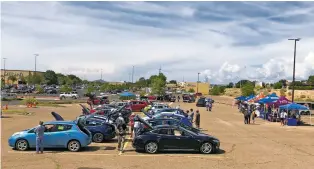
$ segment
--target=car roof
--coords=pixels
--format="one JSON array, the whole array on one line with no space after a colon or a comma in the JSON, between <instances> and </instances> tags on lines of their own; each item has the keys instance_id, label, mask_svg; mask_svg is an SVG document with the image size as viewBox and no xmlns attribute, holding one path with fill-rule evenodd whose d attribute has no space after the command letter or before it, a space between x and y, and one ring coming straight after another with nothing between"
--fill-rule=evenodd
<instances>
[{"instance_id":1,"label":"car roof","mask_svg":"<svg viewBox=\"0 0 314 169\"><path fill-rule=\"evenodd\" d=\"M44 124L72 124L70 125L77 124L73 121L47 121L49 122L44 122Z\"/></svg>"}]
</instances>

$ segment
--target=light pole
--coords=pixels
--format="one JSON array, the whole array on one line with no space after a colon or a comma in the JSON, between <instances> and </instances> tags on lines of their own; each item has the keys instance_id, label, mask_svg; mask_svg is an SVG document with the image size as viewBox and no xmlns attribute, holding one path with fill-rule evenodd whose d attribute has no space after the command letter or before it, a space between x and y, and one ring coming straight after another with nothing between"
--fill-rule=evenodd
<instances>
[{"instance_id":1,"label":"light pole","mask_svg":"<svg viewBox=\"0 0 314 169\"><path fill-rule=\"evenodd\" d=\"M199 78L200 73L198 71L198 75L197 88L197 92L195 93L198 93L198 90Z\"/></svg>"},{"instance_id":2,"label":"light pole","mask_svg":"<svg viewBox=\"0 0 314 169\"><path fill-rule=\"evenodd\" d=\"M132 82L133 84L134 72L134 67L133 65L132 72Z\"/></svg>"},{"instance_id":3,"label":"light pole","mask_svg":"<svg viewBox=\"0 0 314 169\"><path fill-rule=\"evenodd\" d=\"M34 54L35 60L35 69L34 73L36 76L37 66L37 56L40 56L38 54Z\"/></svg>"},{"instance_id":4,"label":"light pole","mask_svg":"<svg viewBox=\"0 0 314 169\"><path fill-rule=\"evenodd\" d=\"M294 94L295 80L295 70L296 56L296 42L302 40L299 38L293 38L295 39L291 38L293 39L287 39L289 40L293 40L294 42L294 55L293 70L293 74L292 89L292 102L294 102Z\"/></svg>"},{"instance_id":5,"label":"light pole","mask_svg":"<svg viewBox=\"0 0 314 169\"><path fill-rule=\"evenodd\" d=\"M3 86L5 87L5 81L6 71L5 67L6 63L6 59L8 58L3 58L4 67L4 71L2 72L4 72L3 79L4 77L4 82Z\"/></svg>"},{"instance_id":6,"label":"light pole","mask_svg":"<svg viewBox=\"0 0 314 169\"><path fill-rule=\"evenodd\" d=\"M102 81L102 68L101 71L101 76L100 80Z\"/></svg>"}]
</instances>

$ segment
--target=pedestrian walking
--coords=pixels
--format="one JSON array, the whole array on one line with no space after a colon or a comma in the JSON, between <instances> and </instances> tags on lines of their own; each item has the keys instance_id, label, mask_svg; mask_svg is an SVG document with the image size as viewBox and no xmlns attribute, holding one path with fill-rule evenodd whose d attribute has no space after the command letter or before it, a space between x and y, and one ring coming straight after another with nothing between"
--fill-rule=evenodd
<instances>
[{"instance_id":1,"label":"pedestrian walking","mask_svg":"<svg viewBox=\"0 0 314 169\"><path fill-rule=\"evenodd\" d=\"M255 119L257 115L256 115L255 111L253 111L252 116L252 121L254 125L255 123Z\"/></svg>"},{"instance_id":2,"label":"pedestrian walking","mask_svg":"<svg viewBox=\"0 0 314 169\"><path fill-rule=\"evenodd\" d=\"M197 128L200 128L200 115L199 110L196 110L195 124Z\"/></svg>"},{"instance_id":3,"label":"pedestrian walking","mask_svg":"<svg viewBox=\"0 0 314 169\"><path fill-rule=\"evenodd\" d=\"M117 133L118 141L118 151L123 151L124 144L125 140L125 136L126 132L125 133L126 125L124 124L121 125L121 124L116 128L118 129Z\"/></svg>"},{"instance_id":4,"label":"pedestrian walking","mask_svg":"<svg viewBox=\"0 0 314 169\"><path fill-rule=\"evenodd\" d=\"M194 113L192 107L190 110L191 114L190 112L190 117L191 123L193 123L194 117Z\"/></svg>"},{"instance_id":5,"label":"pedestrian walking","mask_svg":"<svg viewBox=\"0 0 314 169\"><path fill-rule=\"evenodd\" d=\"M206 101L205 106L206 104L206 111L209 111L209 101Z\"/></svg>"},{"instance_id":6,"label":"pedestrian walking","mask_svg":"<svg viewBox=\"0 0 314 169\"><path fill-rule=\"evenodd\" d=\"M180 96L177 97L178 102L180 102Z\"/></svg>"},{"instance_id":7,"label":"pedestrian walking","mask_svg":"<svg viewBox=\"0 0 314 169\"><path fill-rule=\"evenodd\" d=\"M130 118L129 122L130 120L130 138L133 138L134 126L134 121L135 113L134 112L130 115L129 120Z\"/></svg>"},{"instance_id":8,"label":"pedestrian walking","mask_svg":"<svg viewBox=\"0 0 314 169\"><path fill-rule=\"evenodd\" d=\"M45 129L46 129L45 126L44 126L42 121L39 122L39 126L37 126L34 130L34 131L36 134L36 152L38 155L40 149L40 153L43 153L43 149L44 149L43 145L43 141L45 140L43 140Z\"/></svg>"}]
</instances>

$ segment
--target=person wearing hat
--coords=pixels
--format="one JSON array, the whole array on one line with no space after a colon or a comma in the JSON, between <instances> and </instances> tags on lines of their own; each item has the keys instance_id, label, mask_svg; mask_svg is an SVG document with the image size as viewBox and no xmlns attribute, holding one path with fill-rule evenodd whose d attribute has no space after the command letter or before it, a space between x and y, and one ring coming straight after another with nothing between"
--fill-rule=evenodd
<instances>
[{"instance_id":1,"label":"person wearing hat","mask_svg":"<svg viewBox=\"0 0 314 169\"><path fill-rule=\"evenodd\" d=\"M195 124L197 128L200 128L200 115L199 110L196 110L195 120Z\"/></svg>"}]
</instances>

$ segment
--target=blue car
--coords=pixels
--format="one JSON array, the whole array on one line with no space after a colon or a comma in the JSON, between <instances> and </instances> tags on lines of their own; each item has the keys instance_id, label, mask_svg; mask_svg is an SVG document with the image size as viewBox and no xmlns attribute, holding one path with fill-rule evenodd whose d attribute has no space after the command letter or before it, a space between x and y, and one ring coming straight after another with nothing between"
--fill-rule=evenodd
<instances>
[{"instance_id":1,"label":"blue car","mask_svg":"<svg viewBox=\"0 0 314 169\"><path fill-rule=\"evenodd\" d=\"M81 120L85 122L82 124L85 128L91 132L93 142L100 143L106 140L109 140L114 138L116 134L115 130L115 126L107 120L100 118L102 116L92 115L79 116L77 121ZM58 122L59 121L64 121L64 119L58 114L54 112L52 112L52 114Z\"/></svg>"},{"instance_id":2,"label":"blue car","mask_svg":"<svg viewBox=\"0 0 314 169\"><path fill-rule=\"evenodd\" d=\"M166 119L172 118L178 120L185 125L190 126L192 126L192 124L189 118L183 115L170 112L164 112L160 113L156 115L150 116L152 115L143 118L144 120L153 119L160 119L165 118L163 119L168 118Z\"/></svg>"},{"instance_id":3,"label":"blue car","mask_svg":"<svg viewBox=\"0 0 314 169\"><path fill-rule=\"evenodd\" d=\"M77 121L52 121L44 123L46 129L44 133L44 140L43 142L44 148L66 148L70 151L75 152L79 151L83 147L87 147L92 141L92 135L85 127L78 124ZM8 140L9 146L14 148L20 151L24 151L30 148L36 148L36 136L34 132L35 127L32 128L28 129L18 132L14 133Z\"/></svg>"}]
</instances>

